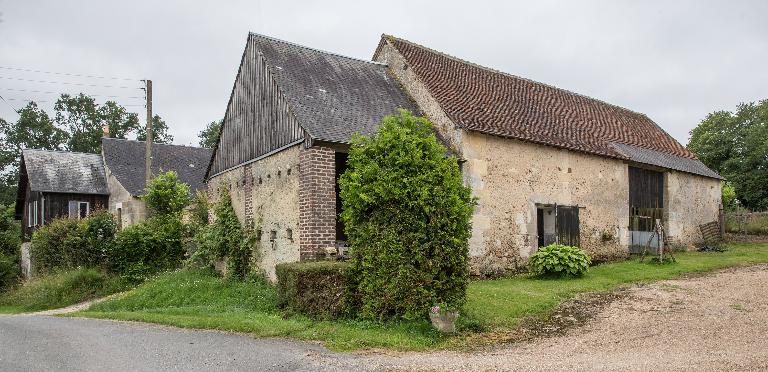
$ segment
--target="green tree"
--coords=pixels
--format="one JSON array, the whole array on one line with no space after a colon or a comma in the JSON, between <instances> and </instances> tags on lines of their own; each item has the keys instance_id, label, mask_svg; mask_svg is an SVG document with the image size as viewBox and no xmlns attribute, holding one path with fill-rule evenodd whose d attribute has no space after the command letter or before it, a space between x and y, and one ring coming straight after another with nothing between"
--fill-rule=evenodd
<instances>
[{"instance_id":1,"label":"green tree","mask_svg":"<svg viewBox=\"0 0 768 372\"><path fill-rule=\"evenodd\" d=\"M169 133L169 129L166 122L158 115L154 115L152 123L152 127L153 137L152 142L157 143L168 144L173 142L174 137ZM140 126L137 131L137 140L142 141L146 141L146 127Z\"/></svg>"},{"instance_id":2,"label":"green tree","mask_svg":"<svg viewBox=\"0 0 768 372\"><path fill-rule=\"evenodd\" d=\"M68 151L90 153L99 153L101 148L101 139L103 132L101 120L94 98L81 93L75 96L63 93L54 105L55 115L55 120L58 126L65 129L69 134L69 139L67 145Z\"/></svg>"},{"instance_id":3,"label":"green tree","mask_svg":"<svg viewBox=\"0 0 768 372\"><path fill-rule=\"evenodd\" d=\"M768 100L763 100L757 103L744 103L739 105L735 113L723 111L711 113L695 128L691 131L691 139L687 147L696 154L702 162L728 179L735 190L736 196L743 206L752 209L768 209Z\"/></svg>"},{"instance_id":4,"label":"green tree","mask_svg":"<svg viewBox=\"0 0 768 372\"><path fill-rule=\"evenodd\" d=\"M0 203L9 204L15 200L16 188L18 183L19 165L22 149L34 149L57 150L63 149L67 141L68 136L66 132L56 127L50 117L34 102L30 102L18 112L20 118L15 122L9 122L0 118Z\"/></svg>"},{"instance_id":5,"label":"green tree","mask_svg":"<svg viewBox=\"0 0 768 372\"><path fill-rule=\"evenodd\" d=\"M199 141L199 146L206 148L211 148L215 147L218 141L221 127L223 120L222 118L221 120L213 121L207 124L206 128L198 133Z\"/></svg>"},{"instance_id":6,"label":"green tree","mask_svg":"<svg viewBox=\"0 0 768 372\"><path fill-rule=\"evenodd\" d=\"M109 136L112 138L127 139L132 134L141 128L138 117L138 114L129 112L123 107L112 101L108 101L98 107L97 111L103 125L109 125Z\"/></svg>"},{"instance_id":7,"label":"green tree","mask_svg":"<svg viewBox=\"0 0 768 372\"><path fill-rule=\"evenodd\" d=\"M190 196L189 185L180 181L176 173L171 171L157 175L151 179L146 188L145 194L140 197L146 204L148 209L153 216L180 216L181 212L190 204Z\"/></svg>"},{"instance_id":8,"label":"green tree","mask_svg":"<svg viewBox=\"0 0 768 372\"><path fill-rule=\"evenodd\" d=\"M4 255L8 257L14 257L18 256L21 242L21 233L19 221L14 220L15 207L13 203L7 206L0 204L0 255Z\"/></svg>"},{"instance_id":9,"label":"green tree","mask_svg":"<svg viewBox=\"0 0 768 372\"><path fill-rule=\"evenodd\" d=\"M354 136L348 158L348 170L341 176L340 183L343 210L341 214L351 247L350 287L362 317L379 319L403 317L409 319L424 317L432 305L442 304L455 308L463 305L469 277L468 256L468 240L471 234L470 222L475 202L468 187L464 186L456 157L445 157L445 149L437 140L427 119L413 116L408 111L401 111L399 115L385 117L376 135L369 137Z\"/></svg>"}]
</instances>

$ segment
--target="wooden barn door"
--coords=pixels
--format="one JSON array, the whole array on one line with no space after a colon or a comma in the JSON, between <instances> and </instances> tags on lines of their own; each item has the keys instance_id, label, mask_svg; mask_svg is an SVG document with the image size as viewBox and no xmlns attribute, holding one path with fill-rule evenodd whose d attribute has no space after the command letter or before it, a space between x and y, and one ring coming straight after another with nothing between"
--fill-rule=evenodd
<instances>
[{"instance_id":1,"label":"wooden barn door","mask_svg":"<svg viewBox=\"0 0 768 372\"><path fill-rule=\"evenodd\" d=\"M555 223L557 238L559 244L577 247L580 246L580 235L579 212L579 208L576 206L562 206L556 205L556 225Z\"/></svg>"}]
</instances>

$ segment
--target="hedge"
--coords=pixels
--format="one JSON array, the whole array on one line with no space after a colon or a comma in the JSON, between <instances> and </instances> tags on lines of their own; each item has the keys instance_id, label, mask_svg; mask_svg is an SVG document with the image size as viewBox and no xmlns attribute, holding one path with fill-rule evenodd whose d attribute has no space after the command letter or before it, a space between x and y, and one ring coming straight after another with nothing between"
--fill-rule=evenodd
<instances>
[{"instance_id":1,"label":"hedge","mask_svg":"<svg viewBox=\"0 0 768 372\"><path fill-rule=\"evenodd\" d=\"M344 262L332 261L284 263L276 265L276 272L278 280L278 305L288 311L304 314L314 318L323 319L334 319L345 315L348 311L345 298L346 286L345 276L348 264Z\"/></svg>"}]
</instances>

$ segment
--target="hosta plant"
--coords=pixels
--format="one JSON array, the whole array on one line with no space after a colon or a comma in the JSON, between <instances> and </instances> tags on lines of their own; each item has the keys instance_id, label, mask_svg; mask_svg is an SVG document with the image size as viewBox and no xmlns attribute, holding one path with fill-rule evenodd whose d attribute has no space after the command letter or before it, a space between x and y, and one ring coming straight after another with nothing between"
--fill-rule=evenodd
<instances>
[{"instance_id":1,"label":"hosta plant","mask_svg":"<svg viewBox=\"0 0 768 372\"><path fill-rule=\"evenodd\" d=\"M530 268L533 273L543 276L564 276L568 275L575 276L580 276L586 273L591 263L591 260L588 254L580 248L556 244L552 244L541 248L529 258L529 262Z\"/></svg>"}]
</instances>

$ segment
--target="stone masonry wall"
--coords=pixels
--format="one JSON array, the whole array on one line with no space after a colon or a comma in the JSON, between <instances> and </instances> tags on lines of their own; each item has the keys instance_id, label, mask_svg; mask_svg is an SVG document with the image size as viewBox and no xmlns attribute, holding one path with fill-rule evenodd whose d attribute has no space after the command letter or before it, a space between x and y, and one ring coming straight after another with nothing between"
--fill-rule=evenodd
<instances>
[{"instance_id":1,"label":"stone masonry wall","mask_svg":"<svg viewBox=\"0 0 768 372\"><path fill-rule=\"evenodd\" d=\"M208 184L209 198L215 201L215 190L222 186L230 188L234 209L240 221L245 225L252 224L260 238L254 249L255 256L259 258L258 262L252 262L263 271L270 280L276 280L274 268L278 263L295 262L299 260L299 200L299 155L301 145L297 145L265 158L228 171L212 178Z\"/></svg>"},{"instance_id":2,"label":"stone masonry wall","mask_svg":"<svg viewBox=\"0 0 768 372\"><path fill-rule=\"evenodd\" d=\"M665 196L666 220L666 232L673 243L686 246L690 249L696 243L700 242L702 238L699 225L719 220L719 210L721 206L721 184L720 180L674 171L665 172L666 191Z\"/></svg>"},{"instance_id":3,"label":"stone masonry wall","mask_svg":"<svg viewBox=\"0 0 768 372\"><path fill-rule=\"evenodd\" d=\"M147 211L145 203L138 198L131 195L122 185L112 173L105 165L107 180L108 190L110 194L108 201L108 210L116 216L118 215L117 207L120 206L121 224L123 228L144 220L147 218Z\"/></svg>"},{"instance_id":4,"label":"stone masonry wall","mask_svg":"<svg viewBox=\"0 0 768 372\"><path fill-rule=\"evenodd\" d=\"M335 151L329 147L314 146L307 149L302 149L299 156L300 167L299 186L299 243L301 260L312 260L320 257L327 247L335 247L336 235L335 227L336 215L335 182Z\"/></svg>"},{"instance_id":5,"label":"stone masonry wall","mask_svg":"<svg viewBox=\"0 0 768 372\"><path fill-rule=\"evenodd\" d=\"M628 237L628 167L622 161L478 133L469 133L465 138L464 151L467 161L464 166L464 176L478 198L478 204L473 219L473 233L470 242L470 254L474 275L495 275L503 272L520 270L526 265L527 259L537 248L536 208L537 204L555 204L567 206L579 206L580 232L581 247L597 260L606 260L626 256ZM604 231L615 237L608 241L602 241Z\"/></svg>"}]
</instances>

